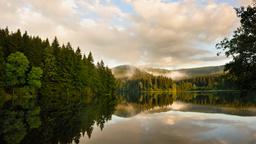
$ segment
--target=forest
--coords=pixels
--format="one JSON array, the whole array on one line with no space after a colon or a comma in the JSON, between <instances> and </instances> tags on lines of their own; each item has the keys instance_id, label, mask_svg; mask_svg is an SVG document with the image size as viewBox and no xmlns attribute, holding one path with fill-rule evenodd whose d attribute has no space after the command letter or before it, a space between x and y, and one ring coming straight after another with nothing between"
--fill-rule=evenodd
<instances>
[{"instance_id":1,"label":"forest","mask_svg":"<svg viewBox=\"0 0 256 144\"><path fill-rule=\"evenodd\" d=\"M141 77L134 79L123 80L119 80L117 81L118 89L117 91L120 92L130 92L147 91L171 91L171 90L173 86L173 82L171 78L169 78L162 76L155 76L147 74Z\"/></svg>"},{"instance_id":2,"label":"forest","mask_svg":"<svg viewBox=\"0 0 256 144\"><path fill-rule=\"evenodd\" d=\"M138 78L123 80L118 80L118 88L119 86L118 92L124 93L125 92L138 92L145 91L143 92L156 91L174 92L179 91L177 92L185 91L206 90L238 90L238 87L231 78L227 75L223 73L221 74L215 74L207 75L195 76L188 78L187 78L180 80L173 80L170 78L162 76L156 76L148 74L145 75Z\"/></svg>"},{"instance_id":3,"label":"forest","mask_svg":"<svg viewBox=\"0 0 256 144\"><path fill-rule=\"evenodd\" d=\"M233 80L223 73L224 74L217 74L207 75L197 76L190 78L182 80L175 82L177 83L176 90L178 91L182 91L201 90L238 90L238 86L235 84Z\"/></svg>"},{"instance_id":4,"label":"forest","mask_svg":"<svg viewBox=\"0 0 256 144\"><path fill-rule=\"evenodd\" d=\"M56 37L51 44L48 39L43 40L36 36L29 36L26 32L22 34L19 29L15 32L10 32L8 28L0 30L0 121L0 143L8 143L12 144L19 143L26 143L26 137L32 138L34 134L40 134L42 138L42 143L47 143L61 136L54 136L57 130L64 126L70 126L59 122L72 123L77 122L76 117L80 117L80 113L84 111L85 106L101 104L99 108L85 109L96 116L85 117L84 122L89 122L85 119L91 118L90 124L85 126L83 132L90 134L92 130L92 126L95 122L101 127L103 127L104 121L108 119L114 109L114 98L113 94L116 87L116 83L110 69L105 65L103 61L99 62L95 65L91 51L88 55L82 54L80 48L74 49L69 42L65 45L60 45ZM80 136L80 129L76 129L76 135ZM65 142L72 141L73 136ZM65 133L59 133L63 137L65 137ZM111 113L104 114L106 111ZM105 109L113 109L108 111ZM56 126L56 123L61 124Z\"/></svg>"}]
</instances>

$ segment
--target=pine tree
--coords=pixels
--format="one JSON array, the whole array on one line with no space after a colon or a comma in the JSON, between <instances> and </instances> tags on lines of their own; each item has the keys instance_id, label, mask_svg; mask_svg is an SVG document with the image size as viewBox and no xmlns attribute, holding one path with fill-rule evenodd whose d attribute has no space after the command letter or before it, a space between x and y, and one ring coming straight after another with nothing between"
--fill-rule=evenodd
<instances>
[{"instance_id":1,"label":"pine tree","mask_svg":"<svg viewBox=\"0 0 256 144\"><path fill-rule=\"evenodd\" d=\"M44 57L43 68L44 73L43 80L46 82L57 82L57 64L56 59L53 53L53 48L49 46L45 49L44 53Z\"/></svg>"},{"instance_id":2,"label":"pine tree","mask_svg":"<svg viewBox=\"0 0 256 144\"><path fill-rule=\"evenodd\" d=\"M94 60L91 52L89 52L87 59L89 63L93 64Z\"/></svg>"},{"instance_id":3,"label":"pine tree","mask_svg":"<svg viewBox=\"0 0 256 144\"><path fill-rule=\"evenodd\" d=\"M4 77L5 65L4 54L3 49L4 48L0 47L0 92L1 90L4 86Z\"/></svg>"},{"instance_id":4,"label":"pine tree","mask_svg":"<svg viewBox=\"0 0 256 144\"><path fill-rule=\"evenodd\" d=\"M51 45L53 49L53 53L55 57L58 57L58 55L60 52L60 47L59 43L57 39L57 37L55 37Z\"/></svg>"},{"instance_id":5,"label":"pine tree","mask_svg":"<svg viewBox=\"0 0 256 144\"><path fill-rule=\"evenodd\" d=\"M3 48L1 46L0 49L0 102L3 97L4 95L4 67L5 63L4 56Z\"/></svg>"}]
</instances>

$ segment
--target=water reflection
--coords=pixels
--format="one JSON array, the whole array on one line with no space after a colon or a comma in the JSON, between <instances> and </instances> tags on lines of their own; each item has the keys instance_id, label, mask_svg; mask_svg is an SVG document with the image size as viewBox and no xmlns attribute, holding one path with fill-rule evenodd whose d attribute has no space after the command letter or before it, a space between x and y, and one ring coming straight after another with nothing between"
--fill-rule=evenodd
<instances>
[{"instance_id":1,"label":"water reflection","mask_svg":"<svg viewBox=\"0 0 256 144\"><path fill-rule=\"evenodd\" d=\"M139 144L167 144L171 143L184 144L190 143L191 144L203 144L207 143L216 144L251 144L256 143L256 127L255 123L256 119L255 117L244 117L220 114L199 113L191 112L168 111L159 113L149 114L141 113L133 117L127 118L121 118L117 116L113 116L113 120L105 125L105 128L102 132L98 129L95 130L91 139L84 137L81 138L81 143L96 144L100 143L109 144L132 144L130 143Z\"/></svg>"},{"instance_id":2,"label":"water reflection","mask_svg":"<svg viewBox=\"0 0 256 144\"><path fill-rule=\"evenodd\" d=\"M94 131L92 140L86 137L80 139L81 143L92 143L117 144L121 143L124 144L136 143L159 144L157 143L165 144L172 143L187 144L188 142L191 144L202 144L206 143L221 144L227 144L256 143L256 127L255 123L256 119L256 104L254 95L245 97L237 92L217 92L212 91L210 92L203 92L169 93L152 93L128 94L120 96L119 100L120 102L111 121L106 124L103 132L98 129Z\"/></svg>"},{"instance_id":3,"label":"water reflection","mask_svg":"<svg viewBox=\"0 0 256 144\"><path fill-rule=\"evenodd\" d=\"M47 97L40 99L41 104L36 104L34 99L30 98L26 102L13 102L8 100L4 102L0 110L0 144L14 144L18 143L27 144L55 144L59 143L64 144L73 142L78 143L81 136L86 136L90 137L95 125L102 129L103 129L106 121L110 120L113 113L115 109L116 103L115 97L108 95L99 95L89 99L77 97L70 100L60 96L51 97Z\"/></svg>"},{"instance_id":4,"label":"water reflection","mask_svg":"<svg viewBox=\"0 0 256 144\"><path fill-rule=\"evenodd\" d=\"M136 94L132 93L132 94L127 93L120 96L120 102L116 109L115 114L122 117L128 117L133 116L142 112L151 113L162 112L171 110L182 111L198 112L211 113L222 113L235 115L246 116L256 116L256 95L251 95L243 96L240 92L234 91L207 91L209 92L203 91L191 92L169 93L144 93Z\"/></svg>"},{"instance_id":5,"label":"water reflection","mask_svg":"<svg viewBox=\"0 0 256 144\"><path fill-rule=\"evenodd\" d=\"M143 111L150 110L155 110L158 108L160 108L162 110L166 108L171 104L173 103L173 96L167 93L135 93L129 94L131 93L126 93L123 95L119 96L119 103L116 109L115 115L121 116L124 117L130 117L135 115Z\"/></svg>"},{"instance_id":6,"label":"water reflection","mask_svg":"<svg viewBox=\"0 0 256 144\"><path fill-rule=\"evenodd\" d=\"M232 107L245 107L256 106L256 94L254 95L245 95L241 93L238 91L210 91L202 92L198 91L200 92L186 92L178 93L176 99L177 100L189 103L204 105L214 105Z\"/></svg>"},{"instance_id":7,"label":"water reflection","mask_svg":"<svg viewBox=\"0 0 256 144\"><path fill-rule=\"evenodd\" d=\"M159 143L194 143L252 143L256 143L256 125L254 124L256 120L256 95L244 96L237 92L210 91L208 92L194 92L172 93L155 93L123 94L118 96L104 95L99 95L92 97L74 97L71 99L61 96L41 97L38 104L33 97L23 98L13 102L9 99L0 99L0 144L17 144L41 144L94 143L114 144L117 143L146 143L150 144Z\"/></svg>"}]
</instances>

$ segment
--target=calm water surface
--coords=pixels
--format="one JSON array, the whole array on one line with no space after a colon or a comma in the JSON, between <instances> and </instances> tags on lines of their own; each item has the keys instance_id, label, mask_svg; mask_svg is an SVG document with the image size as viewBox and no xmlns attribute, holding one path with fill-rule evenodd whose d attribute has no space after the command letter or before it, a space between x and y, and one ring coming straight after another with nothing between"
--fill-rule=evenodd
<instances>
[{"instance_id":1,"label":"calm water surface","mask_svg":"<svg viewBox=\"0 0 256 144\"><path fill-rule=\"evenodd\" d=\"M41 99L39 105L27 100L22 109L22 103L13 105L11 101L5 101L1 102L0 116L0 143L20 144L65 144L69 143L92 144L130 144L134 143L151 144L167 144L172 143L189 144L202 144L206 143L213 144L256 144L256 95L245 96L237 92L210 91L206 92L201 92L165 93L159 93L121 94L117 96L106 95L90 97L82 99L78 98L71 101L62 97Z\"/></svg>"},{"instance_id":2,"label":"calm water surface","mask_svg":"<svg viewBox=\"0 0 256 144\"><path fill-rule=\"evenodd\" d=\"M244 97L235 92L186 92L188 93L168 94L151 94L131 95L122 96L123 101L117 105L115 113L113 115L111 120L106 123L104 129L95 128L90 139L86 136L80 138L80 143L89 143L96 144L100 143L109 144L123 144L140 143L153 144L178 143L185 144L189 143L194 144L208 143L213 144L256 144L256 105L255 101L256 96Z\"/></svg>"}]
</instances>

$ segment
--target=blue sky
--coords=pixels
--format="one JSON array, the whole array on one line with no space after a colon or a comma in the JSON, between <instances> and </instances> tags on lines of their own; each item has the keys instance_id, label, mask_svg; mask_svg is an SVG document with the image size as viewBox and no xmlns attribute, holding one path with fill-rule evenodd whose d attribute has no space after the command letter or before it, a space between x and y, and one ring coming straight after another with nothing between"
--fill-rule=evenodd
<instances>
[{"instance_id":1,"label":"blue sky","mask_svg":"<svg viewBox=\"0 0 256 144\"><path fill-rule=\"evenodd\" d=\"M71 42L75 49L78 45L84 54L88 54L89 50L93 52L96 62L102 59L111 67L123 64L129 64L138 66L153 67L172 69L216 65L220 65L230 61L223 56L219 57L216 56L217 51L214 45L225 37L232 35L232 32L240 25L233 8L249 4L250 0L60 0L48 1L26 0L17 1L13 0L1 0L0 3L0 27L4 29L7 25L13 32L19 28L23 31L27 30L30 34L52 39L56 35L62 43Z\"/></svg>"},{"instance_id":2,"label":"blue sky","mask_svg":"<svg viewBox=\"0 0 256 144\"><path fill-rule=\"evenodd\" d=\"M111 2L124 12L129 13L135 13L135 12L132 5L127 2L124 0L111 0ZM239 1L233 0L215 0L216 3L225 3L231 5L235 7L239 7L240 5ZM162 2L170 3L175 2L179 2L183 0L162 0ZM199 4L200 3L207 3L207 0L197 0Z\"/></svg>"},{"instance_id":3,"label":"blue sky","mask_svg":"<svg viewBox=\"0 0 256 144\"><path fill-rule=\"evenodd\" d=\"M114 4L120 9L124 12L127 13L134 13L135 11L133 9L132 5L128 3L123 0L112 0L113 5Z\"/></svg>"}]
</instances>

